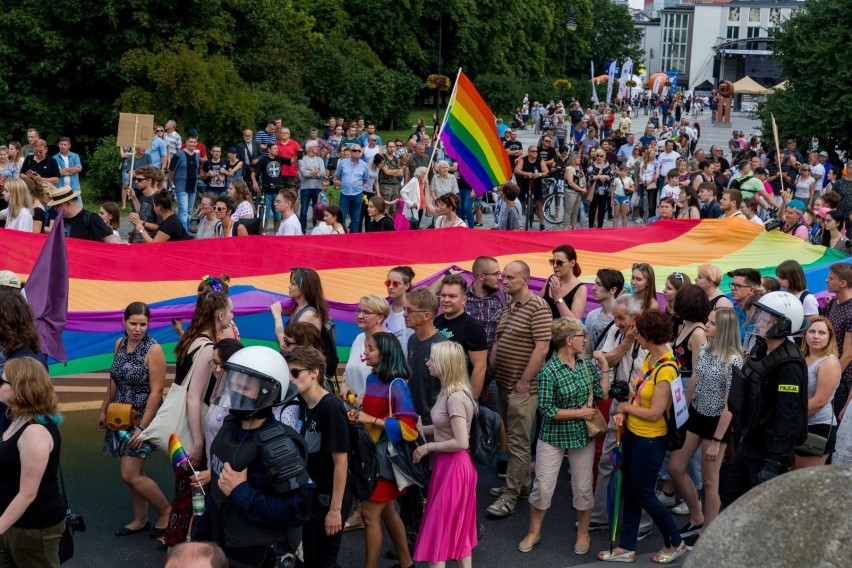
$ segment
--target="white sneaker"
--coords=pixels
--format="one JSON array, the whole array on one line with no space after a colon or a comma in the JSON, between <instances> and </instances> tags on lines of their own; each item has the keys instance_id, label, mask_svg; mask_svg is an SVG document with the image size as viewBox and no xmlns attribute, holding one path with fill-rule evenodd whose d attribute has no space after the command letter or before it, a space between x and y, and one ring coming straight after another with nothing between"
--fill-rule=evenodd
<instances>
[{"instance_id":1,"label":"white sneaker","mask_svg":"<svg viewBox=\"0 0 852 568\"><path fill-rule=\"evenodd\" d=\"M669 508L673 507L677 504L676 502L674 493L668 494L661 490L657 490L656 495L657 499L664 505Z\"/></svg>"},{"instance_id":2,"label":"white sneaker","mask_svg":"<svg viewBox=\"0 0 852 568\"><path fill-rule=\"evenodd\" d=\"M672 508L672 513L676 515L689 515L689 509L685 501L681 501L676 507ZM699 505L700 507L700 500Z\"/></svg>"}]
</instances>

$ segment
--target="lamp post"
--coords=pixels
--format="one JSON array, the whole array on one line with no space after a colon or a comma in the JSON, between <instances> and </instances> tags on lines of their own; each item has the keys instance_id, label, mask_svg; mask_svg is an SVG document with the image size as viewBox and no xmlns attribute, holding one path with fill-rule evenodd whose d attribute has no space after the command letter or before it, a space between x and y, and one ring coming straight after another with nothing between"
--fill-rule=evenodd
<instances>
[{"instance_id":1,"label":"lamp post","mask_svg":"<svg viewBox=\"0 0 852 568\"><path fill-rule=\"evenodd\" d=\"M562 76L564 77L566 72L567 42L569 32L574 32L577 28L577 23L574 14L573 8L570 4L566 7L565 22L565 26L566 30L563 51Z\"/></svg>"},{"instance_id":2,"label":"lamp post","mask_svg":"<svg viewBox=\"0 0 852 568\"><path fill-rule=\"evenodd\" d=\"M437 69L437 73L441 75L442 59L442 32L443 10L443 0L439 0L439 8L438 33ZM440 112L440 107L441 97L439 88L436 92L436 112Z\"/></svg>"}]
</instances>

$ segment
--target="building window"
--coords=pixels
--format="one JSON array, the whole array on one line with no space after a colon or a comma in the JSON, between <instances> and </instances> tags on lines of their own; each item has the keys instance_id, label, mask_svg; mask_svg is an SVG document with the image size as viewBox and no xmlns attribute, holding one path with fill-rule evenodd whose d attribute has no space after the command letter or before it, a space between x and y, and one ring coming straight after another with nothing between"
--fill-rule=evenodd
<instances>
[{"instance_id":1,"label":"building window","mask_svg":"<svg viewBox=\"0 0 852 568\"><path fill-rule=\"evenodd\" d=\"M760 27L753 27L751 26L747 28L747 38L760 38ZM748 42L746 45L746 49L758 49L758 42Z\"/></svg>"},{"instance_id":2,"label":"building window","mask_svg":"<svg viewBox=\"0 0 852 568\"><path fill-rule=\"evenodd\" d=\"M761 12L760 8L755 8L753 7L749 9L749 23L759 23L761 19Z\"/></svg>"},{"instance_id":3,"label":"building window","mask_svg":"<svg viewBox=\"0 0 852 568\"><path fill-rule=\"evenodd\" d=\"M739 30L740 30L739 26L728 26L727 29L727 36L726 34L727 39L738 39L739 37Z\"/></svg>"},{"instance_id":4,"label":"building window","mask_svg":"<svg viewBox=\"0 0 852 568\"><path fill-rule=\"evenodd\" d=\"M729 7L728 22L740 22L740 8L736 7Z\"/></svg>"},{"instance_id":5,"label":"building window","mask_svg":"<svg viewBox=\"0 0 852 568\"><path fill-rule=\"evenodd\" d=\"M769 20L770 26L775 27L779 26L781 21L781 16L780 9L776 8L771 8L769 14Z\"/></svg>"},{"instance_id":6,"label":"building window","mask_svg":"<svg viewBox=\"0 0 852 568\"><path fill-rule=\"evenodd\" d=\"M661 68L664 70L678 70L682 72L686 72L686 65L687 41L689 20L687 14L679 13L672 14L664 14L662 36L663 37L661 57Z\"/></svg>"}]
</instances>

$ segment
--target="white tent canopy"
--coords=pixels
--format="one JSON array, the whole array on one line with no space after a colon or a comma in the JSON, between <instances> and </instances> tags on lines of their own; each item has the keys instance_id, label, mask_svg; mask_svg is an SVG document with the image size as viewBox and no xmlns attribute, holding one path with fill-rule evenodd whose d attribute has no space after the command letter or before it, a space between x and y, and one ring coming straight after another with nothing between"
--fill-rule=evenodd
<instances>
[{"instance_id":1,"label":"white tent canopy","mask_svg":"<svg viewBox=\"0 0 852 568\"><path fill-rule=\"evenodd\" d=\"M765 95L769 94L773 91L762 86L747 75L733 84L734 88L734 94L759 95Z\"/></svg>"}]
</instances>

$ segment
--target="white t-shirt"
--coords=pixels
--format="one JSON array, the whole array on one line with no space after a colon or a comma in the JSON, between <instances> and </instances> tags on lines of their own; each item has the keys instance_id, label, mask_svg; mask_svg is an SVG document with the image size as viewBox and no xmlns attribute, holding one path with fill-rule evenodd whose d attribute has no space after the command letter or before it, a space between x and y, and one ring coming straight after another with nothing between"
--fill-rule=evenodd
<instances>
[{"instance_id":1,"label":"white t-shirt","mask_svg":"<svg viewBox=\"0 0 852 568\"><path fill-rule=\"evenodd\" d=\"M681 156L678 152L674 151L668 153L664 152L660 153L657 159L660 167L660 175L664 177L668 172L676 166L676 162Z\"/></svg>"},{"instance_id":2,"label":"white t-shirt","mask_svg":"<svg viewBox=\"0 0 852 568\"><path fill-rule=\"evenodd\" d=\"M667 184L662 187L660 198L669 197L673 199L677 204L681 191L680 186L672 186Z\"/></svg>"},{"instance_id":3,"label":"white t-shirt","mask_svg":"<svg viewBox=\"0 0 852 568\"><path fill-rule=\"evenodd\" d=\"M294 213L281 221L278 232L276 234L279 236L300 236L303 234L300 222L298 216Z\"/></svg>"},{"instance_id":4,"label":"white t-shirt","mask_svg":"<svg viewBox=\"0 0 852 568\"><path fill-rule=\"evenodd\" d=\"M637 340L625 354L622 358L613 368L615 374L612 378L613 380L630 381L636 378L637 374L641 375L641 368L648 351L640 347ZM601 350L604 354L612 351L622 342L623 338L621 333L614 324L608 331L605 339L602 344ZM618 405L617 401L613 400L613 405Z\"/></svg>"},{"instance_id":5,"label":"white t-shirt","mask_svg":"<svg viewBox=\"0 0 852 568\"><path fill-rule=\"evenodd\" d=\"M819 314L819 306L816 297L812 293L808 293L802 301L804 315L805 317L817 315ZM799 294L795 294L798 299L801 295L801 291Z\"/></svg>"},{"instance_id":6,"label":"white t-shirt","mask_svg":"<svg viewBox=\"0 0 852 568\"><path fill-rule=\"evenodd\" d=\"M29 209L25 208L21 208L17 217L13 219L9 217L9 207L0 211L0 212L7 220L5 228L26 232L32 232L33 228L33 216Z\"/></svg>"},{"instance_id":7,"label":"white t-shirt","mask_svg":"<svg viewBox=\"0 0 852 568\"><path fill-rule=\"evenodd\" d=\"M407 356L408 339L413 334L413 330L406 325L403 312L394 312L392 305L391 307L389 315L383 323L383 327L389 332L395 335L399 340L406 358Z\"/></svg>"}]
</instances>

